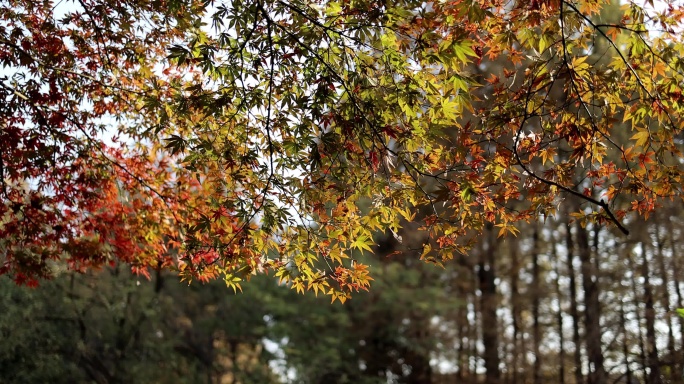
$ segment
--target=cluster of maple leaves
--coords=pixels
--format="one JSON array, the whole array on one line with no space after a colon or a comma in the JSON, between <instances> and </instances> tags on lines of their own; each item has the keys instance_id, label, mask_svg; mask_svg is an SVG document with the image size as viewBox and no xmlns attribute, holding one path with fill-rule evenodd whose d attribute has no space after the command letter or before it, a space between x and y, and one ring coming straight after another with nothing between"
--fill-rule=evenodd
<instances>
[{"instance_id":1,"label":"cluster of maple leaves","mask_svg":"<svg viewBox=\"0 0 684 384\"><path fill-rule=\"evenodd\" d=\"M565 197L573 195L588 203L574 214L577 220L610 223L625 232L622 222L653 211L661 198L680 197L684 47L680 34L684 9L673 2L622 2L576 0L504 1L500 0L380 1L234 0L221 3L184 0L80 0L63 4L50 1L12 0L0 6L0 144L0 274L10 274L17 282L31 285L65 267L78 270L119 262L129 263L136 273L148 275L150 269L174 269L185 278L223 278L234 290L253 273L270 272L299 291L312 290L344 302L355 291L368 289L371 279L368 266L359 261L364 252L372 252L376 234L391 231L399 242L406 222L421 223L421 244L406 245L406 251L436 264L467 252L485 224L497 225L500 235L517 233L515 223L554 214Z\"/></svg>"}]
</instances>

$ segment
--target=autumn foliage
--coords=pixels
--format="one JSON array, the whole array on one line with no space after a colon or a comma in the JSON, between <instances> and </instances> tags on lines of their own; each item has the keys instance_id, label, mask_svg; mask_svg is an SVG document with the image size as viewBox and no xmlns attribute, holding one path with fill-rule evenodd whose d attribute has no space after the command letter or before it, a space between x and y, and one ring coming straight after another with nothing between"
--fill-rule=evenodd
<instances>
[{"instance_id":1,"label":"autumn foliage","mask_svg":"<svg viewBox=\"0 0 684 384\"><path fill-rule=\"evenodd\" d=\"M0 198L0 272L30 285L66 266L76 271L122 261L144 276L152 269L174 269L185 279L223 278L234 289L253 273L269 272L298 291L322 292L344 302L352 292L367 289L372 279L361 255L374 250L374 235L390 231L399 243L409 222L422 245L404 251L437 264L464 254L486 224L497 226L499 235L517 234L516 222L538 220L555 213L566 197L573 195L586 203L575 208L574 220L610 224L626 233L623 222L650 215L662 198L681 198L682 91L684 47L681 36L684 8L672 2L625 2L617 7L605 1L343 1L269 0L217 2L173 1L82 0L59 5L51 1L13 0L0 7L0 90L4 102L0 109ZM609 5L621 12L604 12Z\"/></svg>"}]
</instances>

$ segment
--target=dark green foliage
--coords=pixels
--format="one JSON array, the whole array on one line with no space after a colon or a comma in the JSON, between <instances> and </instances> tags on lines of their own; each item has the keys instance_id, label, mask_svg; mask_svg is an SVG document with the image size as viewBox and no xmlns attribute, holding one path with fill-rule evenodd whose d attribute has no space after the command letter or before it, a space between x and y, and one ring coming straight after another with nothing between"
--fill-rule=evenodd
<instances>
[{"instance_id":1,"label":"dark green foliage","mask_svg":"<svg viewBox=\"0 0 684 384\"><path fill-rule=\"evenodd\" d=\"M0 345L0 382L7 383L192 383L213 381L220 377L233 375L243 381L265 383L273 381L274 377L265 364L267 354L260 345L264 330L263 313L253 297L232 295L226 301L225 286L215 285L189 288L175 279L157 276L149 282L115 270L106 270L94 275L65 275L31 290L18 287L9 279L0 280L0 325L3 341ZM248 361L232 358L235 351L249 357ZM231 368L235 361L238 368Z\"/></svg>"},{"instance_id":2,"label":"dark green foliage","mask_svg":"<svg viewBox=\"0 0 684 384\"><path fill-rule=\"evenodd\" d=\"M264 383L283 381L298 383L384 383L391 377L400 382L429 382L431 353L436 347L435 333L431 331L431 319L458 305L457 298L448 299L437 275L442 270L418 261L408 269L403 260L370 261L378 270L372 294L358 296L345 305L329 305L329 298L300 295L264 276L256 276L241 294L234 294L219 282L185 285L172 276L153 275L151 282L111 268L91 275L63 275L34 289L18 287L9 279L0 279L0 325L3 341L0 346L0 383L213 383L217 382Z\"/></svg>"}]
</instances>

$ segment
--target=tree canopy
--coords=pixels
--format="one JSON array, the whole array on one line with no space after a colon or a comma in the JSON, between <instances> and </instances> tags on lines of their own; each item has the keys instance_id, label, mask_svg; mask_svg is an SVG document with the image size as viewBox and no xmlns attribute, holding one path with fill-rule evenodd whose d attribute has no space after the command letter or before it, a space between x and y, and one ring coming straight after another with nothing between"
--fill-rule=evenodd
<instances>
[{"instance_id":1,"label":"tree canopy","mask_svg":"<svg viewBox=\"0 0 684 384\"><path fill-rule=\"evenodd\" d=\"M298 291L312 290L343 302L355 291L367 289L372 279L360 256L375 249L377 234L390 233L399 244L406 235L419 239L401 251L436 264L466 254L481 231L495 226L498 236L517 233L516 223L553 216L569 195L580 199L570 207L577 223L610 223L626 234L626 223L648 216L663 198L681 198L682 96L684 43L681 36L684 8L675 2L567 0L313 1L302 0L208 1L79 0L72 2L13 0L0 6L0 90L3 102L0 112L0 175L0 249L3 259L0 273L9 274L19 283L33 284L65 266L78 270L123 261L144 276L154 269L177 269L185 279L222 277L233 289L254 273L269 272Z\"/></svg>"}]
</instances>

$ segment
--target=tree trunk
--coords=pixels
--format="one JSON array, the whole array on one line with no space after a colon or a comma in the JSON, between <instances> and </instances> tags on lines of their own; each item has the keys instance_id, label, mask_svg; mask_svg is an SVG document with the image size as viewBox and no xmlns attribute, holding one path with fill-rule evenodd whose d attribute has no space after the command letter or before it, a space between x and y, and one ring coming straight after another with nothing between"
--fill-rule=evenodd
<instances>
[{"instance_id":1,"label":"tree trunk","mask_svg":"<svg viewBox=\"0 0 684 384\"><path fill-rule=\"evenodd\" d=\"M552 243L551 248L552 259L554 263L555 279L555 291L558 304L558 309L556 315L556 319L558 328L559 344L559 366L558 375L559 377L558 384L565 384L565 341L564 332L563 309L562 307L563 299L559 282L561 274L560 269L560 261L556 252L556 247Z\"/></svg>"},{"instance_id":2,"label":"tree trunk","mask_svg":"<svg viewBox=\"0 0 684 384\"><path fill-rule=\"evenodd\" d=\"M500 384L500 369L498 329L497 309L498 305L497 290L495 284L496 275L495 274L496 241L493 230L491 225L488 225L486 231L486 239L483 243L483 247L478 268L478 274L481 297L482 339L484 350L483 356L486 373L485 384Z\"/></svg>"},{"instance_id":3,"label":"tree trunk","mask_svg":"<svg viewBox=\"0 0 684 384\"><path fill-rule=\"evenodd\" d=\"M580 323L577 299L577 290L576 275L574 265L574 243L568 211L565 216L566 238L567 258L566 262L568 271L569 280L570 314L572 319L573 333L574 354L573 355L575 384L583 384L584 380L582 372L582 363L580 333L579 329Z\"/></svg>"},{"instance_id":4,"label":"tree trunk","mask_svg":"<svg viewBox=\"0 0 684 384\"><path fill-rule=\"evenodd\" d=\"M474 292L471 296L472 300L472 318L473 320L470 327L470 333L468 338L469 344L469 351L468 355L469 363L469 382L476 382L480 371L479 362L478 340L479 336L479 331L478 327L480 315L480 303L476 294ZM477 275L473 274L473 278L477 284ZM473 286L477 288L477 285Z\"/></svg>"},{"instance_id":5,"label":"tree trunk","mask_svg":"<svg viewBox=\"0 0 684 384\"><path fill-rule=\"evenodd\" d=\"M519 272L521 268L518 251L518 243L515 239L511 239L510 250L511 257L510 264L510 269L511 299L512 325L513 329L513 345L511 366L509 370L510 374L510 379L508 382L512 384L518 384L518 373L520 368L520 357L525 355L523 351L521 354L520 345L520 335L521 315L519 287Z\"/></svg>"},{"instance_id":6,"label":"tree trunk","mask_svg":"<svg viewBox=\"0 0 684 384\"><path fill-rule=\"evenodd\" d=\"M633 379L632 371L631 371L629 355L630 355L629 339L629 335L627 329L626 318L624 306L624 302L620 300L620 321L621 331L623 335L623 341L622 345L626 379L627 384L631 384Z\"/></svg>"},{"instance_id":7,"label":"tree trunk","mask_svg":"<svg viewBox=\"0 0 684 384\"><path fill-rule=\"evenodd\" d=\"M665 262L664 247L665 239L661 238L660 223L661 225L660 215L654 217L655 235L656 246L659 270L659 274L662 280L661 289L661 301L664 308L668 334L668 358L666 362L669 367L669 377L673 380L677 375L673 373L679 371L675 360L677 353L675 345L675 340L673 328L672 311L669 289L670 284L669 271L666 266Z\"/></svg>"},{"instance_id":8,"label":"tree trunk","mask_svg":"<svg viewBox=\"0 0 684 384\"><path fill-rule=\"evenodd\" d=\"M675 290L677 300L676 307L680 308L684 307L684 298L679 284L680 280L678 258L679 258L676 246L675 235L671 220L667 217L665 221L668 227L669 238L671 254L670 256L672 273L673 275L673 283ZM680 348L684 348L684 318L678 316L678 319L680 327ZM684 361L682 361L681 353L676 355L676 358L681 370L684 370Z\"/></svg>"},{"instance_id":9,"label":"tree trunk","mask_svg":"<svg viewBox=\"0 0 684 384\"><path fill-rule=\"evenodd\" d=\"M469 358L467 345L469 337L469 323L467 315L468 311L467 299L465 301L466 305L460 305L456 313L457 335L458 344L456 354L456 359L458 368L457 377L458 381L463 382L467 375ZM468 293L463 288L460 284L456 288L460 298L461 297L466 298Z\"/></svg>"},{"instance_id":10,"label":"tree trunk","mask_svg":"<svg viewBox=\"0 0 684 384\"><path fill-rule=\"evenodd\" d=\"M531 287L532 301L533 327L533 349L534 355L533 378L534 384L541 384L541 355L540 351L541 335L540 322L539 318L540 314L540 295L541 291L540 287L539 254L539 236L537 223L533 223L533 238L532 261L532 283Z\"/></svg>"},{"instance_id":11,"label":"tree trunk","mask_svg":"<svg viewBox=\"0 0 684 384\"><path fill-rule=\"evenodd\" d=\"M655 314L653 293L650 281L650 273L649 262L646 251L646 244L642 243L641 247L642 265L641 271L644 283L644 293L643 298L645 305L646 335L646 351L647 365L649 369L648 384L662 384L658 351L656 343L655 318Z\"/></svg>"},{"instance_id":12,"label":"tree trunk","mask_svg":"<svg viewBox=\"0 0 684 384\"><path fill-rule=\"evenodd\" d=\"M644 340L642 330L642 320L640 312L640 305L639 305L641 296L638 289L636 281L636 267L633 259L632 252L628 252L627 257L628 261L632 291L632 296L634 301L635 311L634 311L637 322L637 328L636 326L639 348L640 365L645 369L646 363L646 348L644 344Z\"/></svg>"},{"instance_id":13,"label":"tree trunk","mask_svg":"<svg viewBox=\"0 0 684 384\"><path fill-rule=\"evenodd\" d=\"M592 262L592 252L590 247L588 230L580 225L578 220L576 225L578 248L578 253L581 261L582 283L584 293L585 315L584 321L586 330L585 339L589 368L588 384L604 384L607 378L604 363L604 358L602 352L600 317L601 309L600 307L597 263Z\"/></svg>"},{"instance_id":14,"label":"tree trunk","mask_svg":"<svg viewBox=\"0 0 684 384\"><path fill-rule=\"evenodd\" d=\"M410 366L410 372L408 376L404 378L404 382L408 384L432 383L432 368L430 364L430 352L421 347L417 348L413 346L408 346L403 352L404 360L404 364ZM410 329L408 333L411 339L417 341L420 346L427 345L427 340L430 336L430 318L429 314L412 312L410 318L411 318Z\"/></svg>"}]
</instances>

